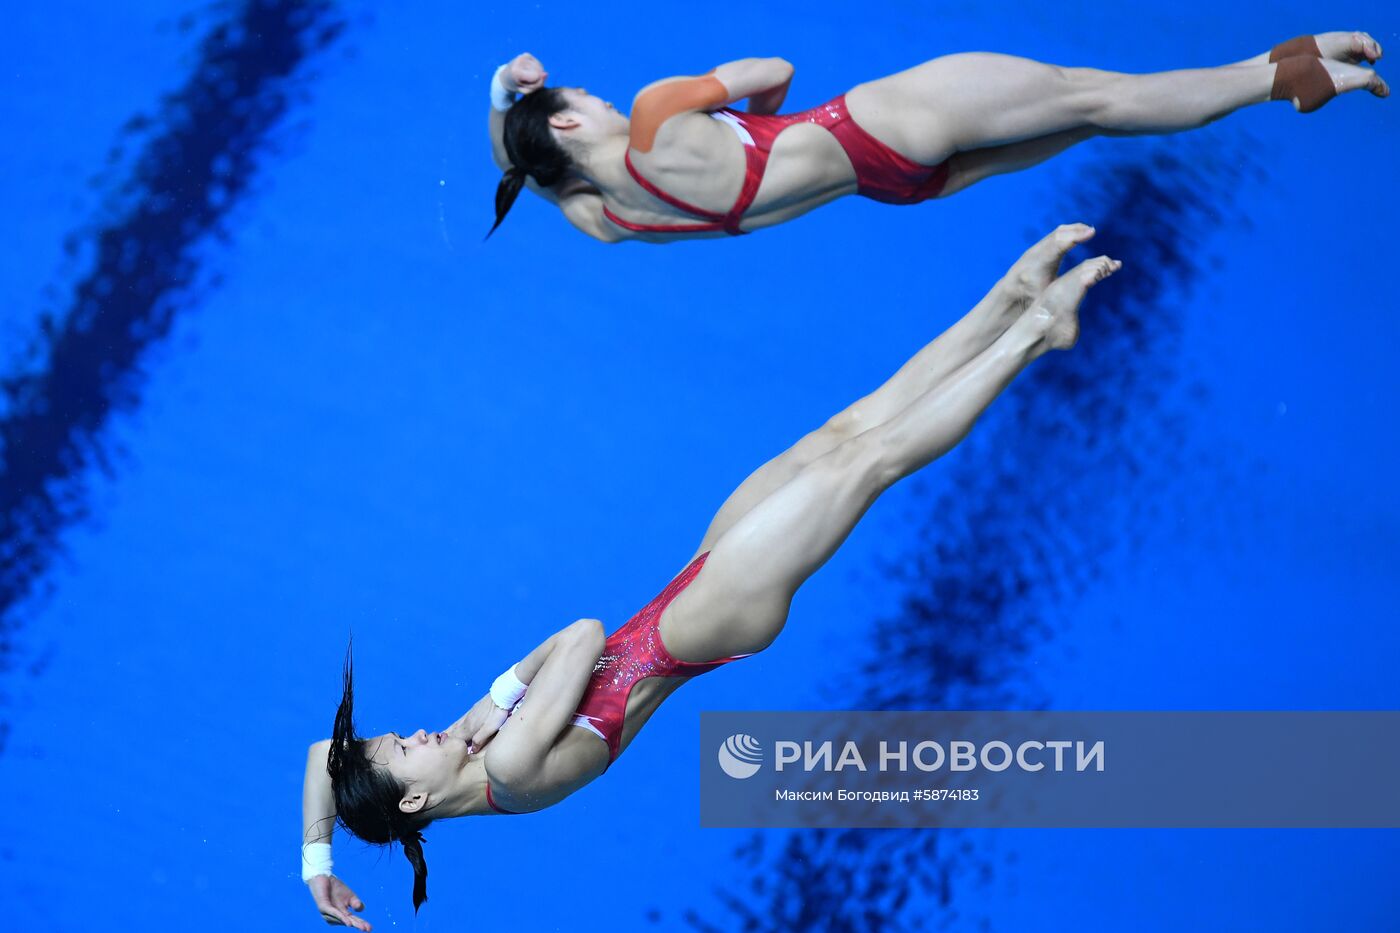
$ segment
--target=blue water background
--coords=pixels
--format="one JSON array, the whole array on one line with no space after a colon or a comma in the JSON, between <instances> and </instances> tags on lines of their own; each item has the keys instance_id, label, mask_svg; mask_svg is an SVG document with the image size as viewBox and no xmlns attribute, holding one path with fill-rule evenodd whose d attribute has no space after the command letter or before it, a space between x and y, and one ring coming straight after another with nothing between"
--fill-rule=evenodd
<instances>
[{"instance_id":1,"label":"blue water background","mask_svg":"<svg viewBox=\"0 0 1400 933\"><path fill-rule=\"evenodd\" d=\"M523 49L539 54L552 76L623 104L642 83L747 55L781 54L797 66L788 108L811 106L858 82L941 54L983 48L1069 65L1144 72L1234 62L1301 32L1364 27L1392 48L1380 70L1399 80L1400 15L1381 4L875 4L691 7L394 3L336 8L347 30L308 62L303 86L220 239L198 241L200 277L168 336L141 360L140 404L102 429L112 468L87 470L89 519L72 524L14 636L4 680L0 878L8 930L320 928L297 872L304 748L329 732L346 638L354 628L361 722L368 730L442 728L482 695L494 675L562 625L588 615L617 626L681 568L722 499L749 471L878 383L976 301L1034 236L1057 221L1088 220L1107 232L1113 216L1049 216L1107 160L1147 156L1156 140L1092 140L1045 166L909 210L849 198L781 228L733 241L607 246L583 238L542 202L524 196L496 237L483 245L497 174L484 141L486 83L495 65ZM1395 437L1398 105L1352 94L1307 117L1279 103L1247 109L1201 132L1264 170L1235 193L1231 221L1183 236L1212 261L1163 311L1182 318L1181 384L1163 386L1164 402L1189 412L1185 462L1214 464L1176 487L1169 510L1135 548L1078 555L1098 576L1029 659L1028 690L1060 709L1396 709L1400 446ZM714 892L747 886L731 855L751 834L696 827L697 711L817 707L824 685L845 684L870 624L898 614L901 589L878 569L905 552L911 514L926 514L942 463L882 498L834 559L803 588L776 646L678 692L609 774L560 806L526 819L462 820L428 830L431 903L414 918L405 861L340 839L336 869L366 901L376 929L451 930L511 922L531 930L675 929L690 910L718 929L737 929ZM988 929L1396 929L1400 835L1393 831L1022 831L958 834L993 869L953 885L950 903L918 902L900 922ZM43 308L62 308L89 254L64 255L64 238L100 224L123 164L94 183L122 126L186 80L203 33L237 6L61 2L9 11L0 38L4 224L0 263L5 372L21 371ZM1033 471L1023 482L1053 488L1059 477ZM1095 337L1091 296L1082 340Z\"/></svg>"}]
</instances>

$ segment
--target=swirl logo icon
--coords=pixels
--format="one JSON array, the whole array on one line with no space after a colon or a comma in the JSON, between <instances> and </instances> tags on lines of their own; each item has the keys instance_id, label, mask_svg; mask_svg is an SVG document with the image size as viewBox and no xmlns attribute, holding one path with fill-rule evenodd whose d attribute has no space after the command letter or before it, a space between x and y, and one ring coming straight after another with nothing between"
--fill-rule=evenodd
<instances>
[{"instance_id":1,"label":"swirl logo icon","mask_svg":"<svg viewBox=\"0 0 1400 933\"><path fill-rule=\"evenodd\" d=\"M718 760L721 768L730 778L743 779L751 777L760 769L762 761L762 747L758 740L748 734L735 734L726 739L718 751Z\"/></svg>"}]
</instances>

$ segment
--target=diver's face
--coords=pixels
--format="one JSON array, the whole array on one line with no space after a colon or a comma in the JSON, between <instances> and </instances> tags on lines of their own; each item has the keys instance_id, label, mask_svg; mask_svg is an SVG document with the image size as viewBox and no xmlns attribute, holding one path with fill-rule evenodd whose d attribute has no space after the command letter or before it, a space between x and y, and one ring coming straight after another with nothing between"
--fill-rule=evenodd
<instances>
[{"instance_id":1,"label":"diver's face","mask_svg":"<svg viewBox=\"0 0 1400 933\"><path fill-rule=\"evenodd\" d=\"M590 94L583 88L563 88L562 93L571 110L576 116L582 128L599 133L612 133L627 130L629 120L609 102Z\"/></svg>"},{"instance_id":2,"label":"diver's face","mask_svg":"<svg viewBox=\"0 0 1400 933\"><path fill-rule=\"evenodd\" d=\"M468 760L467 740L444 733L428 733L421 729L411 735L403 736L392 732L366 740L366 754L374 763L388 769L392 775L407 787L409 794L423 794L428 798L429 806L453 787L458 775Z\"/></svg>"}]
</instances>

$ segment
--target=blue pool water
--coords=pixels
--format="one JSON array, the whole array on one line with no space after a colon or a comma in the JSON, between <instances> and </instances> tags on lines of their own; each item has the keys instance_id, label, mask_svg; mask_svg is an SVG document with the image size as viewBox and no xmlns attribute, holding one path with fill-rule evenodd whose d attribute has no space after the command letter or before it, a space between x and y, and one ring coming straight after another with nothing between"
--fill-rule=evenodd
<instances>
[{"instance_id":1,"label":"blue pool water","mask_svg":"<svg viewBox=\"0 0 1400 933\"><path fill-rule=\"evenodd\" d=\"M297 873L304 750L330 730L344 644L354 630L362 725L373 731L444 727L481 696L499 671L576 617L620 624L682 566L723 497L755 467L879 382L978 299L1028 243L1061 221L1088 220L1126 268L1087 300L1080 347L1027 373L953 454L882 498L831 562L804 587L774 648L679 691L605 779L528 820L463 820L428 830L431 901L415 919L405 860L340 838L336 869L365 900L375 929L455 930L511 922L526 930L1031 929L1395 929L1396 831L995 831L812 834L697 828L698 711L747 708L1399 709L1400 446L1395 431L1398 105L1354 93L1307 117L1275 102L1178 138L1093 140L1043 166L913 209L847 198L788 225L733 241L606 246L578 235L541 201L526 196L486 244L497 173L485 144L486 81L498 62L529 49L563 82L622 103L645 82L748 55L782 55L797 66L788 108L811 106L860 81L950 52L981 49L1134 73L1235 62L1301 32L1364 28L1392 48L1380 70L1399 80L1400 14L1381 4L1008 5L877 3L716 8L618 4L94 3L63 0L6 13L0 186L10 219L0 251L3 622L0 644L0 884L7 930L307 930L321 925Z\"/></svg>"}]
</instances>

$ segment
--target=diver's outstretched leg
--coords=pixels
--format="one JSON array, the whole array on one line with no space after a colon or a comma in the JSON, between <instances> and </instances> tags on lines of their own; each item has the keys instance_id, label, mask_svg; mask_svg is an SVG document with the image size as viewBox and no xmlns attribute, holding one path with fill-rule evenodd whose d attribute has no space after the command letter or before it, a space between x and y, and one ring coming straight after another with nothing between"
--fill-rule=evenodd
<instances>
[{"instance_id":1,"label":"diver's outstretched leg","mask_svg":"<svg viewBox=\"0 0 1400 933\"><path fill-rule=\"evenodd\" d=\"M989 177L1023 170L1034 166L1085 140L1098 136L1130 135L1087 125L1077 128L1008 144L958 151L949 158L949 177L937 197L947 197ZM1310 55L1352 64L1377 61L1383 55L1381 46L1368 34L1361 32L1333 32L1302 37L1282 43L1273 50L1234 64L1238 66L1268 64L1272 57L1295 55Z\"/></svg>"},{"instance_id":2,"label":"diver's outstretched leg","mask_svg":"<svg viewBox=\"0 0 1400 933\"><path fill-rule=\"evenodd\" d=\"M759 501L791 478L795 473L837 445L874 426L882 424L992 344L1056 277L1062 257L1074 246L1091 238L1095 230L1083 223L1062 225L1028 249L975 307L911 358L883 385L830 418L826 423L753 472L727 499L708 528L699 549L704 550Z\"/></svg>"},{"instance_id":3,"label":"diver's outstretched leg","mask_svg":"<svg viewBox=\"0 0 1400 933\"><path fill-rule=\"evenodd\" d=\"M1079 129L1091 129L1099 135L1122 136L1172 133L1201 127L1250 104L1270 101L1280 63L1242 64L1134 75L1084 67L1063 67L1000 53L972 52L944 56L891 76L857 86L845 96L853 118L865 129L915 162L934 166L956 152L1004 145ZM1382 98L1390 93L1387 84L1371 69L1331 59L1310 59L1326 71L1338 93L1365 89Z\"/></svg>"},{"instance_id":4,"label":"diver's outstretched leg","mask_svg":"<svg viewBox=\"0 0 1400 933\"><path fill-rule=\"evenodd\" d=\"M1086 261L1059 278L985 350L888 420L861 433L818 458L761 501L715 542L701 574L670 605L662 621L662 640L679 659L699 662L763 649L777 636L785 621L792 596L800 585L834 553L867 509L884 490L953 448L969 433L979 416L1026 365L1051 349L1067 349L1078 337L1077 309L1087 289L1122 266L1105 256Z\"/></svg>"}]
</instances>

